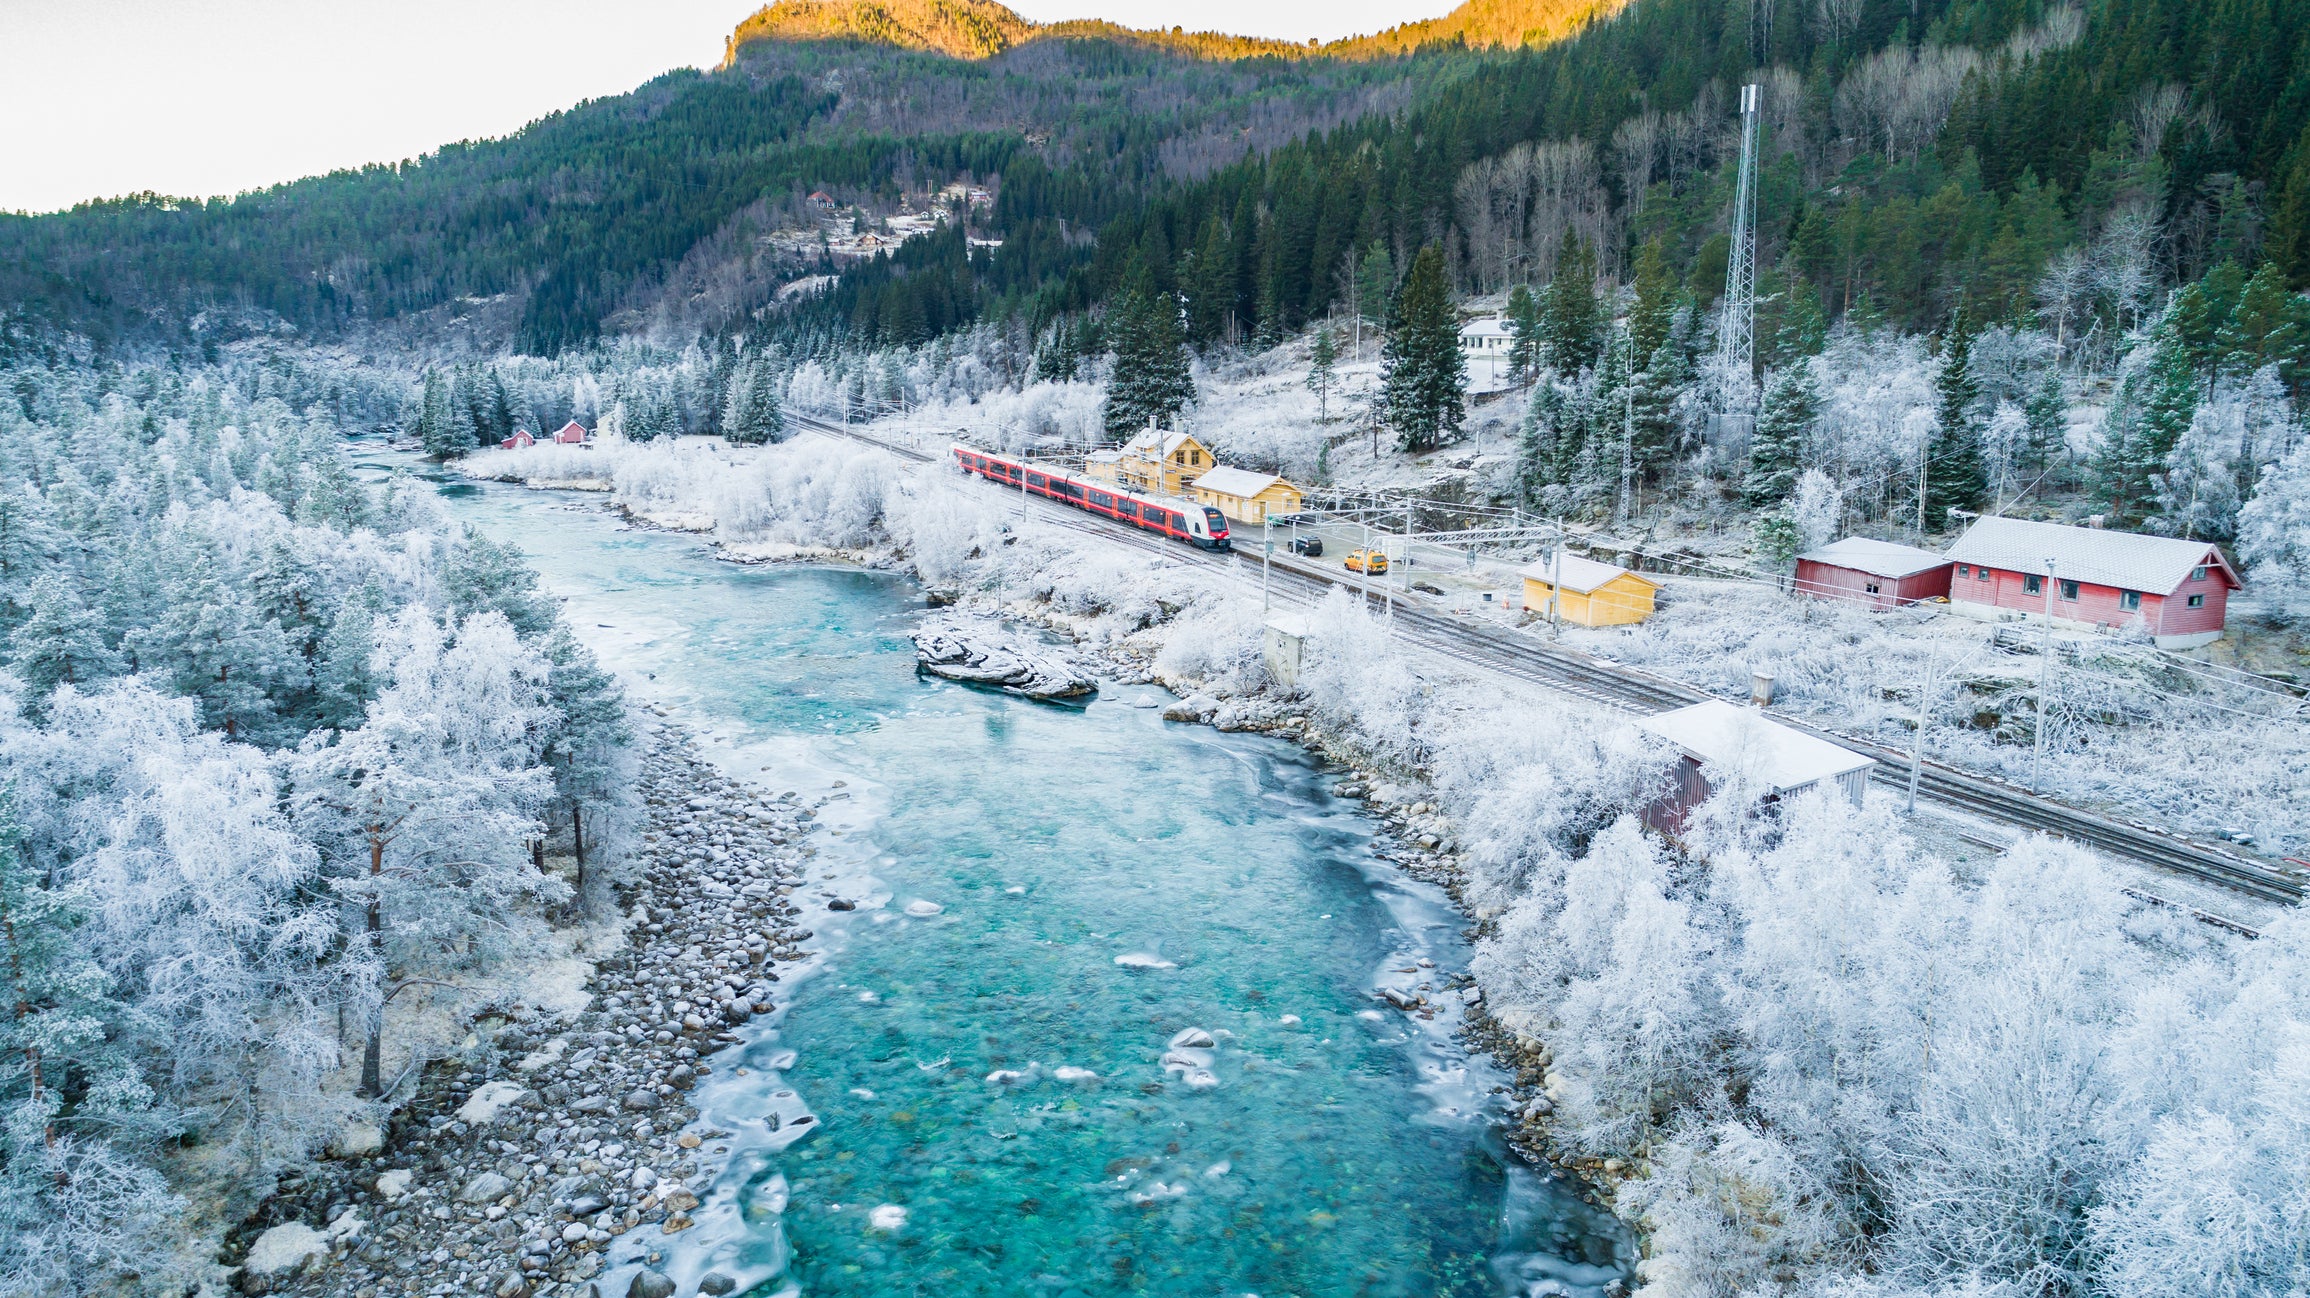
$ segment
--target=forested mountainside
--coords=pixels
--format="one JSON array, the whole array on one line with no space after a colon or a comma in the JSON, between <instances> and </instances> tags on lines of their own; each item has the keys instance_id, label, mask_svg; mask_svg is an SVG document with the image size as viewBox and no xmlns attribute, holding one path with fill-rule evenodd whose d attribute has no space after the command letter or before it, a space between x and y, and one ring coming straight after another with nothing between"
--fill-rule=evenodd
<instances>
[{"instance_id":1,"label":"forested mountainside","mask_svg":"<svg viewBox=\"0 0 2310 1298\"><path fill-rule=\"evenodd\" d=\"M767 301L778 284L831 267L769 248L768 233L808 223L806 196L819 191L888 211L906 194L963 176L1005 196L990 217L1025 234L1047 214L1039 181L1055 168L1097 180L1070 188L1064 216L1097 221L1257 149L1400 107L1414 84L1447 81L1466 58L1448 53L1410 61L1215 62L1111 41L1043 41L977 64L875 44L753 42L724 70L672 72L629 94L584 103L502 139L455 143L418 159L311 178L229 200L190 202L145 193L44 216L0 215L0 306L103 340L131 335L222 340L283 324L322 337L390 319L503 318L487 341L550 354L646 315L669 292L683 295L683 326L715 329ZM1054 280L1074 259L1048 264L1051 247L1087 244L1086 230L1051 225L1051 239L1020 239L991 273L992 282Z\"/></svg>"},{"instance_id":2,"label":"forested mountainside","mask_svg":"<svg viewBox=\"0 0 2310 1298\"><path fill-rule=\"evenodd\" d=\"M1480 292L1547 280L1569 242L1590 248L1608 280L1627 280L1638 249L1653 241L1703 306L1722 288L1738 85L1762 83L1765 138L1758 221L1763 296L1783 311L1862 312L1914 327L1938 324L1960 305L1974 322L2014 315L2051 259L2071 247L2140 265L2139 292L2195 278L2226 258L2247 266L2266 256L2296 285L2310 282L2310 10L2269 0L2096 0L2082 8L1994 0L1836 0L1752 31L1739 10L1701 0L1648 0L1562 44L1484 63L1395 116L1373 119L1259 156L1115 217L1101 231L1097 254L1051 301L1067 310L1101 301L1135 259L1187 298L1200 342L1226 333L1281 335L1344 300L1349 255L1379 246L1398 267L1424 242L1446 244L1458 286ZM928 246L901 254L931 265L940 254Z\"/></svg>"},{"instance_id":3,"label":"forested mountainside","mask_svg":"<svg viewBox=\"0 0 2310 1298\"><path fill-rule=\"evenodd\" d=\"M877 8L912 33L934 20L1006 48L973 60L857 40L734 39L730 63L556 114L511 137L205 204L136 196L46 217L0 217L0 301L100 338L197 321L210 338L274 320L321 335L395 317L503 316L503 341L543 354L651 323L713 333L751 316L795 351L917 343L992 312L1042 324L1101 304L1133 262L1186 299L1196 342L1281 336L1344 300L1342 287L1375 249L1400 268L1422 244L1442 245L1456 287L1479 292L1548 280L1564 247L1583 246L1608 282L1626 280L1645 245L1704 307L1721 279L1737 86L1764 85L1765 148L1759 224L1768 341L1789 313L1935 326L1959 307L1974 322L2011 316L2060 254L2126 263L2134 289L2112 324L2137 319L2156 285L2190 281L2218 263L2271 261L2294 285L2310 282L2310 14L2285 0L1827 0L1759 22L1712 0L1644 0L1558 44L1500 54L1433 49L1407 58L1201 59L1129 39L1014 39L1007 9L956 4ZM873 207L960 176L994 196L944 233L847 266L769 241L816 190ZM765 313L779 284L846 268L839 291ZM866 10L784 6L759 16L844 13L856 28ZM1480 10L1440 21L1465 37Z\"/></svg>"}]
</instances>

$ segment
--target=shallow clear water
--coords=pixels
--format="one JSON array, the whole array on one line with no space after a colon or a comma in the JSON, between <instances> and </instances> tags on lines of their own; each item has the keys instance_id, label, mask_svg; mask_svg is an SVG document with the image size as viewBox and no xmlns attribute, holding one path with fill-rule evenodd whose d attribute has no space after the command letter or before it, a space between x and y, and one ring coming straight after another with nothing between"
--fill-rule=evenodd
<instances>
[{"instance_id":1,"label":"shallow clear water","mask_svg":"<svg viewBox=\"0 0 2310 1298\"><path fill-rule=\"evenodd\" d=\"M589 501L490 487L446 493L454 515L522 545L597 652L699 733L726 767L821 797L820 878L802 896L824 958L715 1070L696 1097L732 1163L677 1245L642 1231L620 1243L661 1249L684 1291L709 1267L809 1295L1382 1295L1590 1293L1619 1275L1617 1232L1554 1186L1507 1162L1483 1110L1498 1076L1452 1042L1450 1014L1423 1022L1375 1001L1375 984L1443 987L1440 972L1465 967L1458 921L1435 890L1405 880L1369 852L1371 825L1294 746L1162 722L1142 687L1110 687L1087 709L1055 708L916 677L905 635L921 612L918 592L899 578L831 568L742 568L714 561L690 538L622 529ZM1166 1050L1188 1028L1212 1035L1208 1052ZM859 901L851 913L823 909L828 894Z\"/></svg>"}]
</instances>

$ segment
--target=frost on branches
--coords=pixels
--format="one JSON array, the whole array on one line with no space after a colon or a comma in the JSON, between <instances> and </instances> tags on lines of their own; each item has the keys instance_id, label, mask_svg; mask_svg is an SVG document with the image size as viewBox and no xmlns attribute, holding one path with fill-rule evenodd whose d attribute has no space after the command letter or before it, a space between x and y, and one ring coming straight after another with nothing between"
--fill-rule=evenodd
<instances>
[{"instance_id":1,"label":"frost on branches","mask_svg":"<svg viewBox=\"0 0 2310 1298\"><path fill-rule=\"evenodd\" d=\"M0 1003L0 1294L185 1289L215 1264L195 1242L361 1110L434 1043L387 1036L395 993L416 986L452 1007L548 941L576 881L538 864L586 819L599 877L612 875L631 802L629 738L617 684L575 643L512 551L444 528L425 489L400 478L372 488L354 478L341 429L388 423L422 394L394 376L279 356L212 367L17 370L0 407L0 627L9 675L0 681Z\"/></svg>"}]
</instances>

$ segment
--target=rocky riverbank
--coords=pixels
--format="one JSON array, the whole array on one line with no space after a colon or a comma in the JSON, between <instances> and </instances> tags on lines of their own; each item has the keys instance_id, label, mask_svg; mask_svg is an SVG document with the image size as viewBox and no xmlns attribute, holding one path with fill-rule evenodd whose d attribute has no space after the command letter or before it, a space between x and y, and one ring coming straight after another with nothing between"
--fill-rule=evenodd
<instances>
[{"instance_id":1,"label":"rocky riverbank","mask_svg":"<svg viewBox=\"0 0 2310 1298\"><path fill-rule=\"evenodd\" d=\"M661 724L647 733L642 775L646 814L630 884L620 888L626 944L596 964L584 1010L555 1017L513 1004L480 1012L458 1057L431 1065L386 1127L350 1127L327 1160L292 1177L225 1244L241 1292L382 1298L475 1293L505 1298L590 1294L610 1242L633 1231L672 1243L722 1164L721 1132L689 1129L696 1116L685 1097L742 1024L782 1003L779 967L801 959L812 932L799 926L791 894L803 884L812 812L791 793L775 797L722 776L679 729ZM635 1292L670 1298L672 1281L645 1272ZM724 1293L735 1285L709 1273L697 1292Z\"/></svg>"}]
</instances>

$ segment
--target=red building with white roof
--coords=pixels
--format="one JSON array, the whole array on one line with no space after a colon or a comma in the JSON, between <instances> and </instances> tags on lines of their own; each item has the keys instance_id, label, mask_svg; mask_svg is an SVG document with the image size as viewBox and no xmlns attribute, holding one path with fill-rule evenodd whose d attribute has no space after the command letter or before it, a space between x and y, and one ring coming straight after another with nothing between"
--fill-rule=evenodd
<instances>
[{"instance_id":1,"label":"red building with white roof","mask_svg":"<svg viewBox=\"0 0 2310 1298\"><path fill-rule=\"evenodd\" d=\"M2236 571L2213 543L2002 518L1979 519L1946 555L1955 565L1949 592L1953 611L1991 619L2051 616L2055 624L2080 628L2143 629L2163 648L2187 648L2210 643L2223 635L2227 594L2243 585Z\"/></svg>"},{"instance_id":2,"label":"red building with white roof","mask_svg":"<svg viewBox=\"0 0 2310 1298\"><path fill-rule=\"evenodd\" d=\"M557 444L583 444L586 439L586 430L573 419L555 433L552 440Z\"/></svg>"},{"instance_id":3,"label":"red building with white roof","mask_svg":"<svg viewBox=\"0 0 2310 1298\"><path fill-rule=\"evenodd\" d=\"M1949 557L1906 545L1860 537L1848 537L1798 557L1795 584L1798 592L1879 612L1951 595L1951 561Z\"/></svg>"}]
</instances>

